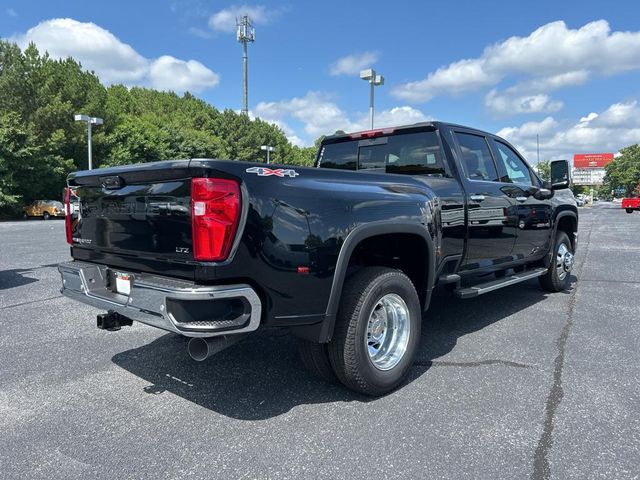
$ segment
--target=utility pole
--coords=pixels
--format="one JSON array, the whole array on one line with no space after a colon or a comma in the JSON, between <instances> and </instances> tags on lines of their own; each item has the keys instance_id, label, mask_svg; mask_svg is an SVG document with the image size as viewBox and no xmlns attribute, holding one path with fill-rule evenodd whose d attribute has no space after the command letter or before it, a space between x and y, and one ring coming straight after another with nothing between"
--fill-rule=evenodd
<instances>
[{"instance_id":1,"label":"utility pole","mask_svg":"<svg viewBox=\"0 0 640 480\"><path fill-rule=\"evenodd\" d=\"M536 134L537 150L537 162L539 165L540 159L539 142L539 134Z\"/></svg>"},{"instance_id":2,"label":"utility pole","mask_svg":"<svg viewBox=\"0 0 640 480\"><path fill-rule=\"evenodd\" d=\"M255 30L248 16L244 15L240 19L236 19L237 33L237 41L243 44L243 107L241 111L242 114L248 115L248 61L247 46L248 42L254 43L255 39Z\"/></svg>"}]
</instances>

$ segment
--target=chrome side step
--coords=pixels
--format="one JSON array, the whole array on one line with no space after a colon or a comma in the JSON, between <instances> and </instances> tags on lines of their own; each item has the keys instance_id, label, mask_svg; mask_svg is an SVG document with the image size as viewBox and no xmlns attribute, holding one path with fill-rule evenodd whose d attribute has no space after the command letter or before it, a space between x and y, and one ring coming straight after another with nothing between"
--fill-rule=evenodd
<instances>
[{"instance_id":1,"label":"chrome side step","mask_svg":"<svg viewBox=\"0 0 640 480\"><path fill-rule=\"evenodd\" d=\"M516 284L534 278L544 275L548 270L545 268L536 268L538 269L527 270L519 273L515 273L500 279L493 280L488 282L482 283L469 287L456 289L454 292L457 297L464 299L475 297L501 288Z\"/></svg>"},{"instance_id":2,"label":"chrome side step","mask_svg":"<svg viewBox=\"0 0 640 480\"><path fill-rule=\"evenodd\" d=\"M460 275L456 274L442 274L444 275L440 275L438 281L443 284L448 284L460 282L461 278Z\"/></svg>"}]
</instances>

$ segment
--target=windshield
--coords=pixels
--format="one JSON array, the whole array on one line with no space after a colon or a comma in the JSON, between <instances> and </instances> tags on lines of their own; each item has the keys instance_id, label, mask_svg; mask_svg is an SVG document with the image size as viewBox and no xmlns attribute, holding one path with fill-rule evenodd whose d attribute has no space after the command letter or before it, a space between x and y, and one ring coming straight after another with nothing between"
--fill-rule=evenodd
<instances>
[{"instance_id":1,"label":"windshield","mask_svg":"<svg viewBox=\"0 0 640 480\"><path fill-rule=\"evenodd\" d=\"M398 134L367 139L356 139L326 144L321 147L318 158L318 166L324 168L404 174L418 174L441 175L446 174L442 152L436 131Z\"/></svg>"}]
</instances>

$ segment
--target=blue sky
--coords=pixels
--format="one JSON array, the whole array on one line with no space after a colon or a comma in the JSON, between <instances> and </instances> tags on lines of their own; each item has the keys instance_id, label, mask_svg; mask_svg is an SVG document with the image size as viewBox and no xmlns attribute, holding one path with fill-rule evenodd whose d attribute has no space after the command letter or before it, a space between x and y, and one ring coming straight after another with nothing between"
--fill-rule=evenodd
<instances>
[{"instance_id":1,"label":"blue sky","mask_svg":"<svg viewBox=\"0 0 640 480\"><path fill-rule=\"evenodd\" d=\"M256 42L249 47L250 66L249 106L251 114L278 123L293 142L308 146L318 135L339 129L354 130L367 128L368 85L357 77L359 68L372 66L385 77L385 85L376 89L377 126L435 119L466 124L502 134L518 146L534 162L536 134L540 136L541 158L569 157L574 153L613 151L640 140L640 2L538 1L529 3L512 1L390 2L241 2L157 0L93 2L69 1L3 0L0 12L0 35L24 45L32 41L55 56L71 55L96 72L105 83L122 83L178 91L189 90L219 108L241 109L241 47L235 39L234 16L246 12L252 16L256 27Z\"/></svg>"}]
</instances>

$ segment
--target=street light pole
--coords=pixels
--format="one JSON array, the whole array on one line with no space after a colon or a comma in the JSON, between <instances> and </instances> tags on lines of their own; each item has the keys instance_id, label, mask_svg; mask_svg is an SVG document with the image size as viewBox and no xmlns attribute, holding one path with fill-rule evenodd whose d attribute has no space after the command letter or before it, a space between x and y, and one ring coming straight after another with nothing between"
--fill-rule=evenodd
<instances>
[{"instance_id":1,"label":"street light pole","mask_svg":"<svg viewBox=\"0 0 640 480\"><path fill-rule=\"evenodd\" d=\"M374 84L372 80L369 80L370 88L370 104L369 111L370 129L373 129L374 127Z\"/></svg>"},{"instance_id":2,"label":"street light pole","mask_svg":"<svg viewBox=\"0 0 640 480\"><path fill-rule=\"evenodd\" d=\"M103 125L103 119L96 117L90 117L86 115L76 114L78 115L74 115L74 121L83 121L87 123L87 134L88 156L88 169L92 171L92 125Z\"/></svg>"},{"instance_id":3,"label":"street light pole","mask_svg":"<svg viewBox=\"0 0 640 480\"><path fill-rule=\"evenodd\" d=\"M267 164L270 164L270 152L271 152L275 151L275 147L266 145L262 145L260 148L262 149L260 150L266 151L267 159Z\"/></svg>"},{"instance_id":4,"label":"street light pole","mask_svg":"<svg viewBox=\"0 0 640 480\"><path fill-rule=\"evenodd\" d=\"M378 75L374 69L370 69L360 71L360 78L369 82L370 86L370 106L369 110L370 128L373 129L374 127L374 90L375 86L384 85L384 78L382 75Z\"/></svg>"},{"instance_id":5,"label":"street light pole","mask_svg":"<svg viewBox=\"0 0 640 480\"><path fill-rule=\"evenodd\" d=\"M92 125L91 121L87 121L87 134L88 156L88 169L92 171Z\"/></svg>"}]
</instances>

